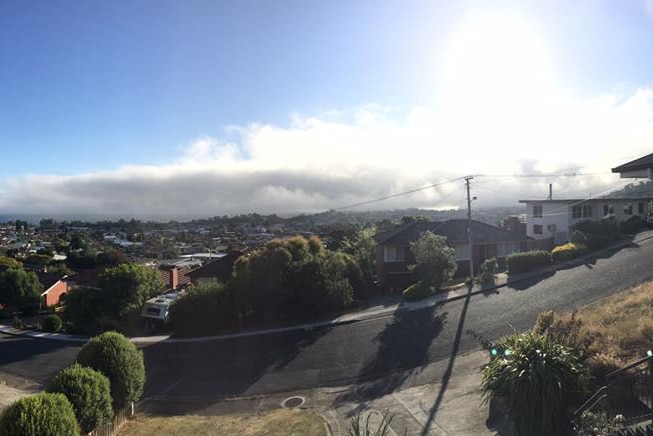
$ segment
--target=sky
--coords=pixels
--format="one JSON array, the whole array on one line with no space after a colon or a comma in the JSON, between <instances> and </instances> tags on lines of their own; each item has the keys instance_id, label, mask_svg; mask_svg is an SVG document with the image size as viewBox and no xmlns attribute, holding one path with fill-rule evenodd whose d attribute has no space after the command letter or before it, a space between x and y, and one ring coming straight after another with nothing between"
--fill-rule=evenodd
<instances>
[{"instance_id":1,"label":"sky","mask_svg":"<svg viewBox=\"0 0 653 436\"><path fill-rule=\"evenodd\" d=\"M547 197L550 182L556 198L597 195L630 183L609 172L611 168L653 151L653 0L502 1L264 0L216 1L193 0L87 1L7 0L0 3L0 214L97 215L149 218L173 216L190 218L252 212L288 215L334 209L432 184L440 186L364 207L376 209L402 207L447 208L464 206L462 176L474 175L475 206L518 205L518 199Z\"/></svg>"}]
</instances>

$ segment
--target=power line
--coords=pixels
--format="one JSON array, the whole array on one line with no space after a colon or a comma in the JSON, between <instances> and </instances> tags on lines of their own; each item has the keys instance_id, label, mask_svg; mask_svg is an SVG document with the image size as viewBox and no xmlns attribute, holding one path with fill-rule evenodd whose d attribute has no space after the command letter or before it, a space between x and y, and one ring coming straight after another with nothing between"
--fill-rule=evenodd
<instances>
[{"instance_id":1,"label":"power line","mask_svg":"<svg viewBox=\"0 0 653 436\"><path fill-rule=\"evenodd\" d=\"M345 206L333 209L334 210L343 210L357 207L378 202L397 197L410 194L424 190L433 188L457 181L466 178L464 176L453 179L450 179L442 182L415 189L374 199Z\"/></svg>"}]
</instances>

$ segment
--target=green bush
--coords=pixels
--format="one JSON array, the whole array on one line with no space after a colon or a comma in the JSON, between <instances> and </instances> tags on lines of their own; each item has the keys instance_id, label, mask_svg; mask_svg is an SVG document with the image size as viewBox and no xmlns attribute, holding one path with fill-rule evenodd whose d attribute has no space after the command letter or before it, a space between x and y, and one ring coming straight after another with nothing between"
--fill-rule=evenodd
<instances>
[{"instance_id":1,"label":"green bush","mask_svg":"<svg viewBox=\"0 0 653 436\"><path fill-rule=\"evenodd\" d=\"M62 321L58 315L49 315L44 318L42 322L42 329L47 332L57 332L61 331L62 327Z\"/></svg>"},{"instance_id":2,"label":"green bush","mask_svg":"<svg viewBox=\"0 0 653 436\"><path fill-rule=\"evenodd\" d=\"M212 283L206 283L195 285L173 302L169 310L169 319L176 332L182 335L204 334L218 331L233 324L234 314L229 303L231 298L230 291L221 283L216 281Z\"/></svg>"},{"instance_id":3,"label":"green bush","mask_svg":"<svg viewBox=\"0 0 653 436\"><path fill-rule=\"evenodd\" d=\"M628 234L633 234L641 231L644 226L644 222L638 215L634 215L630 217L624 222L620 223L619 227L622 232Z\"/></svg>"},{"instance_id":4,"label":"green bush","mask_svg":"<svg viewBox=\"0 0 653 436\"><path fill-rule=\"evenodd\" d=\"M587 247L591 250L598 250L606 247L609 243L622 237L619 225L614 215L609 215L598 221L591 221L589 220L581 221L572 226L573 233L572 234L572 238L576 230L584 235ZM572 242L576 242L574 239Z\"/></svg>"},{"instance_id":5,"label":"green bush","mask_svg":"<svg viewBox=\"0 0 653 436\"><path fill-rule=\"evenodd\" d=\"M413 301L420 300L429 296L433 295L433 290L430 286L425 285L421 282L418 282L403 290L402 295L406 301Z\"/></svg>"},{"instance_id":6,"label":"green bush","mask_svg":"<svg viewBox=\"0 0 653 436\"><path fill-rule=\"evenodd\" d=\"M586 385L588 378L587 372L577 356L568 348L556 343L546 336L530 332L503 337L496 343L499 348L510 352L493 360L482 371L482 388L486 400L497 399L503 402L518 434L538 436L567 434L574 409L579 406L587 393Z\"/></svg>"},{"instance_id":7,"label":"green bush","mask_svg":"<svg viewBox=\"0 0 653 436\"><path fill-rule=\"evenodd\" d=\"M551 255L549 252L536 250L536 251L523 252L510 254L506 259L507 269L511 274L531 271L540 267L550 265L551 261Z\"/></svg>"},{"instance_id":8,"label":"green bush","mask_svg":"<svg viewBox=\"0 0 653 436\"><path fill-rule=\"evenodd\" d=\"M481 266L481 274L477 277L477 281L482 285L495 285L495 276L497 268L497 262L496 258L491 258L485 260Z\"/></svg>"},{"instance_id":9,"label":"green bush","mask_svg":"<svg viewBox=\"0 0 653 436\"><path fill-rule=\"evenodd\" d=\"M555 247L552 251L551 256L554 261L565 261L574 259L583 255L588 251L586 246L582 244L578 243L574 243L570 242L570 243Z\"/></svg>"},{"instance_id":10,"label":"green bush","mask_svg":"<svg viewBox=\"0 0 653 436\"><path fill-rule=\"evenodd\" d=\"M142 352L137 349L126 337L116 332L107 332L93 338L83 346L77 357L77 363L94 369L105 375L110 381L113 406L116 410L138 400L142 394L146 376Z\"/></svg>"},{"instance_id":11,"label":"green bush","mask_svg":"<svg viewBox=\"0 0 653 436\"><path fill-rule=\"evenodd\" d=\"M63 394L55 393L42 393L37 395L22 398L10 405L4 412L0 418L0 436L80 436L80 430L71 404Z\"/></svg>"},{"instance_id":12,"label":"green bush","mask_svg":"<svg viewBox=\"0 0 653 436\"><path fill-rule=\"evenodd\" d=\"M113 416L112 401L110 390L110 383L107 377L101 373L90 368L83 367L78 364L74 365L61 371L55 378L47 390L49 392L64 394L72 405L77 419L84 433L88 433L105 423L109 423Z\"/></svg>"}]
</instances>

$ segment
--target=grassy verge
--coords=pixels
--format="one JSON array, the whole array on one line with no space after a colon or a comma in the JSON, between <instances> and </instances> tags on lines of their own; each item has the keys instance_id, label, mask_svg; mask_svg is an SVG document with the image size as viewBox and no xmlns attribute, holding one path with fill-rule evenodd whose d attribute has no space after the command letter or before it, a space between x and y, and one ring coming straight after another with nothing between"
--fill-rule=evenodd
<instances>
[{"instance_id":1,"label":"grassy verge","mask_svg":"<svg viewBox=\"0 0 653 436\"><path fill-rule=\"evenodd\" d=\"M646 356L646 351L653 348L653 281L647 282L583 308L577 313L583 324L583 329L589 332L599 334L592 348L596 352L626 363L633 361Z\"/></svg>"},{"instance_id":2,"label":"grassy verge","mask_svg":"<svg viewBox=\"0 0 653 436\"><path fill-rule=\"evenodd\" d=\"M118 436L183 435L204 436L215 435L264 436L281 436L326 435L323 420L313 412L298 410L278 410L267 413L250 415L200 416L195 415L173 416L138 416L123 427Z\"/></svg>"}]
</instances>

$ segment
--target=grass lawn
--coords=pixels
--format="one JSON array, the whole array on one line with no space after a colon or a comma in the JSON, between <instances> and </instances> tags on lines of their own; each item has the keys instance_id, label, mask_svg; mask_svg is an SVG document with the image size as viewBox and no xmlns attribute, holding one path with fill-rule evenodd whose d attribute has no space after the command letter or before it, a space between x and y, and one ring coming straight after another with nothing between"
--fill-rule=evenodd
<instances>
[{"instance_id":1,"label":"grass lawn","mask_svg":"<svg viewBox=\"0 0 653 436\"><path fill-rule=\"evenodd\" d=\"M195 415L173 416L138 416L123 427L118 436L183 435L204 435L273 436L301 436L305 435L326 436L324 421L316 414L309 411L283 409L261 414L249 415L200 416Z\"/></svg>"},{"instance_id":2,"label":"grass lawn","mask_svg":"<svg viewBox=\"0 0 653 436\"><path fill-rule=\"evenodd\" d=\"M583 328L590 332L600 334L593 347L598 353L606 355L624 363L629 363L646 356L646 351L653 348L653 280L640 285L587 306L578 311L578 315L583 323Z\"/></svg>"}]
</instances>

